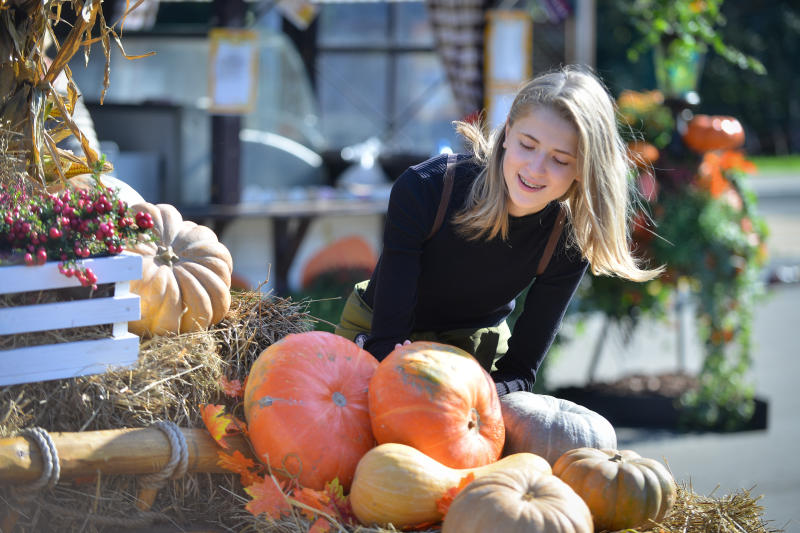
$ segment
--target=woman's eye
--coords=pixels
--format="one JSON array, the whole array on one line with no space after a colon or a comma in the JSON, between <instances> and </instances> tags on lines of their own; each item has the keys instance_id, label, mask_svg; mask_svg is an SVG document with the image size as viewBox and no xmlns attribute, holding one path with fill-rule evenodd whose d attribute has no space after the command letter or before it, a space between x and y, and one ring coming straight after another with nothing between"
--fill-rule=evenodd
<instances>
[{"instance_id":1,"label":"woman's eye","mask_svg":"<svg viewBox=\"0 0 800 533\"><path fill-rule=\"evenodd\" d=\"M527 150L531 150L535 149L535 146L523 143L524 142L520 142L520 145L523 149Z\"/></svg>"},{"instance_id":2,"label":"woman's eye","mask_svg":"<svg viewBox=\"0 0 800 533\"><path fill-rule=\"evenodd\" d=\"M568 161L564 161L560 160L557 158L553 158L554 161L558 164L564 166L568 165L569 163Z\"/></svg>"}]
</instances>

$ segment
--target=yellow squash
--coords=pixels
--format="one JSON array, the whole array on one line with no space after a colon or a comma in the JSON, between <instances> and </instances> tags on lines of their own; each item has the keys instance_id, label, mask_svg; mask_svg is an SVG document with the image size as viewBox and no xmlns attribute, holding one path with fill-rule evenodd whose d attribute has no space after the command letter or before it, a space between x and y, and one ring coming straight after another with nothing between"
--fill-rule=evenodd
<instances>
[{"instance_id":1,"label":"yellow squash","mask_svg":"<svg viewBox=\"0 0 800 533\"><path fill-rule=\"evenodd\" d=\"M362 524L386 526L391 523L396 529L441 521L443 517L436 504L449 490L457 487L462 480L472 472L476 480L491 472L506 469L525 471L531 470L551 474L551 468L545 459L530 453L521 453L510 455L490 464L473 468L455 469L444 465L412 447L396 443L386 443L373 448L362 457L357 466L349 497L355 515Z\"/></svg>"}]
</instances>

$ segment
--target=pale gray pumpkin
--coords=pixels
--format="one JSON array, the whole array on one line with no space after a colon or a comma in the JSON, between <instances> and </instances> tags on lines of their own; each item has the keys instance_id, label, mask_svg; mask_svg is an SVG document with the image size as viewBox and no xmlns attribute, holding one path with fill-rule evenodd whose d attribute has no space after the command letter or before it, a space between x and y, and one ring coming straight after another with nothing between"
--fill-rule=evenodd
<instances>
[{"instance_id":1,"label":"pale gray pumpkin","mask_svg":"<svg viewBox=\"0 0 800 533\"><path fill-rule=\"evenodd\" d=\"M534 453L544 458L552 465L567 451L583 447L616 449L617 441L615 430L609 421L599 414L583 406L564 399L522 391L516 391L501 397L501 405L506 434L505 445L503 455L524 452Z\"/></svg>"}]
</instances>

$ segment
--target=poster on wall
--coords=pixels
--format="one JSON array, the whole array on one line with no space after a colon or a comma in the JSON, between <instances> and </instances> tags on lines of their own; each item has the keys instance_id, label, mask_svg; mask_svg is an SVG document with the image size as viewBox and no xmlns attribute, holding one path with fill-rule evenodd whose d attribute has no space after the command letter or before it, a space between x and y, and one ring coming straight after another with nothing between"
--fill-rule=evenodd
<instances>
[{"instance_id":1,"label":"poster on wall","mask_svg":"<svg viewBox=\"0 0 800 533\"><path fill-rule=\"evenodd\" d=\"M485 71L485 105L489 125L493 130L504 122L514 96L521 85L532 76L533 21L529 13L523 10L498 9L487 11L484 67Z\"/></svg>"},{"instance_id":2,"label":"poster on wall","mask_svg":"<svg viewBox=\"0 0 800 533\"><path fill-rule=\"evenodd\" d=\"M255 108L257 89L258 61L257 35L256 31L224 28L214 28L209 33L210 46L209 61L209 92L210 104L209 111L214 114L247 114Z\"/></svg>"}]
</instances>

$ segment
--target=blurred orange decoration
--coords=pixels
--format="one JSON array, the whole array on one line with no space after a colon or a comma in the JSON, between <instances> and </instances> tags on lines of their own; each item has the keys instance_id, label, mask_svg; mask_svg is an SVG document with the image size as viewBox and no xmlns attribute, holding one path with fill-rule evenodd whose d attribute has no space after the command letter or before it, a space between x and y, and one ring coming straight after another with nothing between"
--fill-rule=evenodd
<instances>
[{"instance_id":1,"label":"blurred orange decoration","mask_svg":"<svg viewBox=\"0 0 800 533\"><path fill-rule=\"evenodd\" d=\"M635 164L640 168L650 168L659 158L660 154L658 148L649 142L643 141L633 141L627 144Z\"/></svg>"},{"instance_id":2,"label":"blurred orange decoration","mask_svg":"<svg viewBox=\"0 0 800 533\"><path fill-rule=\"evenodd\" d=\"M755 173L756 167L752 162L747 160L742 152L731 150L720 152L709 152L705 154L699 167L696 182L699 187L708 191L713 199L725 194L734 196L739 199L737 205L733 205L737 210L741 208L741 198L730 182L725 178L724 173L731 170L737 170L748 173Z\"/></svg>"},{"instance_id":3,"label":"blurred orange decoration","mask_svg":"<svg viewBox=\"0 0 800 533\"><path fill-rule=\"evenodd\" d=\"M312 256L303 268L301 283L303 288L309 287L316 277L323 273L343 269L363 269L371 273L377 263L377 257L371 246L362 238L358 236L348 236L335 241L322 249Z\"/></svg>"},{"instance_id":4,"label":"blurred orange decoration","mask_svg":"<svg viewBox=\"0 0 800 533\"><path fill-rule=\"evenodd\" d=\"M689 148L698 153L703 153L713 150L727 150L739 148L744 144L745 134L742 125L736 118L729 116L706 115L697 114L687 123L687 129L683 137L684 142Z\"/></svg>"}]
</instances>

